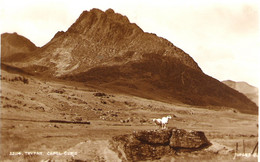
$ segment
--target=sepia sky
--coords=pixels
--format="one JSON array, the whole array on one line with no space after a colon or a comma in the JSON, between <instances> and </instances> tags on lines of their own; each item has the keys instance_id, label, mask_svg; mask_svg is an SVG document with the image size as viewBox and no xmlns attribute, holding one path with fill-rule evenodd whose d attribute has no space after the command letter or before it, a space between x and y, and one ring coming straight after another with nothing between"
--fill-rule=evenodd
<instances>
[{"instance_id":1,"label":"sepia sky","mask_svg":"<svg viewBox=\"0 0 260 162\"><path fill-rule=\"evenodd\" d=\"M124 1L120 0L116 1L100 0L76 0L72 1L56 0L28 0L24 1L16 0L0 0L0 32L15 32L26 37L38 46L42 46L52 39L57 31L66 31L75 21L84 10L89 10L93 8L98 8L104 11L110 7L116 12L127 16L131 22L135 23L139 26L146 32L151 32L167 39L190 55L199 65L205 73L221 81L224 80L245 81L252 85L259 87L259 66L260 53L259 49L260 45L259 36L260 38L259 27L259 3L255 0L237 0L231 1L211 0L141 0L137 1L129 0Z\"/></svg>"}]
</instances>

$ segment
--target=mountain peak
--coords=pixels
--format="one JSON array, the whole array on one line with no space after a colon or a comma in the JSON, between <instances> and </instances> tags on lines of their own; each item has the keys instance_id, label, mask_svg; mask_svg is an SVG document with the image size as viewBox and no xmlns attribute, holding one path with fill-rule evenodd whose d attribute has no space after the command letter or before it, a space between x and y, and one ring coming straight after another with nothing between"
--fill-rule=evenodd
<instances>
[{"instance_id":1,"label":"mountain peak","mask_svg":"<svg viewBox=\"0 0 260 162\"><path fill-rule=\"evenodd\" d=\"M150 33L143 32L136 24L130 23L127 17L117 13L110 9L104 12L98 9L93 9L89 11L84 11L71 27L65 32L58 32L51 41L28 57L18 57L20 61L11 63L29 73L49 76L57 78L83 82L101 87L117 89L121 91L134 94L138 96L170 101L178 101L186 104L197 105L209 105L231 107L236 107L242 112L253 113L257 113L257 106L245 96L237 91L204 74L196 62L188 54L165 39Z\"/></svg>"},{"instance_id":2,"label":"mountain peak","mask_svg":"<svg viewBox=\"0 0 260 162\"><path fill-rule=\"evenodd\" d=\"M167 40L163 38L159 37L154 34L144 32L141 28L134 23L130 23L127 17L120 14L111 9L104 11L95 8L89 11L83 11L79 17L66 32L57 32L51 41L41 48L35 59L40 61L36 63L43 66L55 66L57 70L55 71L54 75L58 76L65 75L69 73L75 73L82 72L93 67L94 66L122 64L132 61L137 61L141 59L151 59L158 56L163 57L168 57L173 58L191 68L201 71L201 70L197 64L190 56ZM35 61L31 63L35 64Z\"/></svg>"},{"instance_id":3,"label":"mountain peak","mask_svg":"<svg viewBox=\"0 0 260 162\"><path fill-rule=\"evenodd\" d=\"M112 28L114 24L119 24L127 26L133 26L133 24L131 24L127 17L120 14L114 12L114 10L110 9L109 9L104 12L102 10L94 8L89 11L83 11L79 17L76 21L68 30L69 32L76 33L84 33L96 27L99 28L103 27L108 28ZM138 30L142 31L136 24L135 26L137 29L138 27Z\"/></svg>"},{"instance_id":4,"label":"mountain peak","mask_svg":"<svg viewBox=\"0 0 260 162\"><path fill-rule=\"evenodd\" d=\"M246 82L242 81L237 82L235 81L230 80L226 80L221 82L232 88L247 96L248 98L258 105L258 88L251 85Z\"/></svg>"},{"instance_id":5,"label":"mountain peak","mask_svg":"<svg viewBox=\"0 0 260 162\"><path fill-rule=\"evenodd\" d=\"M106 10L105 13L110 14L114 14L116 12L112 9L110 8Z\"/></svg>"},{"instance_id":6,"label":"mountain peak","mask_svg":"<svg viewBox=\"0 0 260 162\"><path fill-rule=\"evenodd\" d=\"M23 36L18 34L19 33L14 32L12 33L5 33L1 34L1 39L5 39L4 43L5 42L8 42L12 44L13 45L22 47L27 46L30 50L34 50L36 47L34 43L33 43L28 39Z\"/></svg>"},{"instance_id":7,"label":"mountain peak","mask_svg":"<svg viewBox=\"0 0 260 162\"><path fill-rule=\"evenodd\" d=\"M37 49L37 48L34 43L33 43L28 39L23 36L18 34L15 32L13 33L5 33L1 34L1 60L17 60L13 58L20 58L25 56L26 54L31 52Z\"/></svg>"}]
</instances>

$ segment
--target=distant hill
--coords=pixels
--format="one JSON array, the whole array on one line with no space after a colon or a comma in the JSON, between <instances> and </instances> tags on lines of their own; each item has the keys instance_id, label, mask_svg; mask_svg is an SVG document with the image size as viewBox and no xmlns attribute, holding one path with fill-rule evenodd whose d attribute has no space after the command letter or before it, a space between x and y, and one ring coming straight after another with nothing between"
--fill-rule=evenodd
<instances>
[{"instance_id":1,"label":"distant hill","mask_svg":"<svg viewBox=\"0 0 260 162\"><path fill-rule=\"evenodd\" d=\"M251 100L258 105L258 88L251 85L245 82L237 82L229 80L226 80L221 82L223 83L245 95Z\"/></svg>"},{"instance_id":2,"label":"distant hill","mask_svg":"<svg viewBox=\"0 0 260 162\"><path fill-rule=\"evenodd\" d=\"M152 99L183 103L193 105L199 105L206 106L211 105L237 108L239 111L247 113L257 113L258 109L257 105L247 98L247 97L217 80L203 73L199 66L188 54L165 39L150 33L146 33L134 23L130 23L127 17L117 13L110 9L104 12L98 9L93 9L90 11L84 11L76 21L66 32L61 31L56 33L52 40L42 47L33 51L28 57L24 57L20 59L9 60L5 62L9 66L18 67L27 72L38 75L76 81L125 93Z\"/></svg>"},{"instance_id":3,"label":"distant hill","mask_svg":"<svg viewBox=\"0 0 260 162\"><path fill-rule=\"evenodd\" d=\"M34 43L33 43L28 39L16 33L3 33L5 34L1 34L1 60L8 61L8 60L13 61L19 60L19 59L24 57L29 53L36 50L37 48Z\"/></svg>"}]
</instances>

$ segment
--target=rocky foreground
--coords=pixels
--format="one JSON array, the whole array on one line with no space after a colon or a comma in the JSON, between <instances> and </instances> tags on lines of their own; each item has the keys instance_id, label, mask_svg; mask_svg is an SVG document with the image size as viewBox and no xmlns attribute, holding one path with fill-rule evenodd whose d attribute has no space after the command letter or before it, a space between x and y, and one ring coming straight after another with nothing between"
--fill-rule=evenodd
<instances>
[{"instance_id":1,"label":"rocky foreground","mask_svg":"<svg viewBox=\"0 0 260 162\"><path fill-rule=\"evenodd\" d=\"M258 121L257 115L244 114L231 110L220 107L213 107L215 110L185 105L170 104L153 100L124 95L106 90L83 86L77 83L42 80L35 77L12 73L2 70L2 89L1 103L3 106L1 110L1 157L1 161L53 161L57 159L61 161L125 161L134 161L130 159L148 159L148 161L169 161L173 160L180 161L231 161L234 157L234 150L238 142L238 153L243 153L242 143L244 142L246 147L245 152L250 154L258 141L257 125ZM152 121L153 118L159 118L167 115L176 116L169 121L168 127L172 129L175 127L182 129L174 129L177 131L161 130L155 130L156 126ZM202 140L201 135L193 135L189 130L196 130L203 131L208 140L213 145L200 149L205 146L201 142L195 143L194 139ZM32 152L39 152L43 155L28 156L27 151ZM14 150L25 154L18 156L10 155ZM75 121L79 121L83 122L88 120L91 124L76 124ZM180 141L197 145L187 147L186 144ZM63 123L57 122L53 123L52 121L71 121ZM252 157L249 161L257 161L257 158ZM238 157L242 161L246 160L242 157ZM172 138L176 133L178 138ZM190 143L187 139L192 139ZM157 154L151 154L152 151Z\"/></svg>"},{"instance_id":2,"label":"rocky foreground","mask_svg":"<svg viewBox=\"0 0 260 162\"><path fill-rule=\"evenodd\" d=\"M162 158L169 157L174 158L178 153L185 152L190 152L202 150L212 145L205 136L204 132L198 131L187 131L183 129L171 128L167 129L147 130L135 131L130 134L127 134L115 136L110 140L90 141L82 142L73 147L68 150L68 152L77 152L77 155L70 160L89 161L87 160L108 161L139 161L154 160L158 160Z\"/></svg>"},{"instance_id":3,"label":"rocky foreground","mask_svg":"<svg viewBox=\"0 0 260 162\"><path fill-rule=\"evenodd\" d=\"M203 149L211 145L205 136L204 132L196 131L187 131L183 129L169 128L171 129L159 130L153 130L133 132L132 134L122 135L114 137L113 138L112 142L115 149L119 154L119 156L122 160L131 161L150 160L159 159L166 155L173 155L178 152L187 151L195 151Z\"/></svg>"}]
</instances>

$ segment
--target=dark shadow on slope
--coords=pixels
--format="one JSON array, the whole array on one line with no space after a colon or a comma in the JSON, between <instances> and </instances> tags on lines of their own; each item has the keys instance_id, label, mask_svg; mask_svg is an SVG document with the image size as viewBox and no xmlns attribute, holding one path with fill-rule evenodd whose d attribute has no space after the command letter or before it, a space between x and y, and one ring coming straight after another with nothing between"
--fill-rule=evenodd
<instances>
[{"instance_id":1,"label":"dark shadow on slope","mask_svg":"<svg viewBox=\"0 0 260 162\"><path fill-rule=\"evenodd\" d=\"M20 74L32 75L32 74L20 68L15 67L10 65L4 64L6 63L1 63L1 70L4 70L11 73Z\"/></svg>"},{"instance_id":2,"label":"dark shadow on slope","mask_svg":"<svg viewBox=\"0 0 260 162\"><path fill-rule=\"evenodd\" d=\"M124 93L133 94L141 97L145 97L153 99L160 99L171 101L179 101L186 104L202 106L206 106L210 105L215 106L222 106L235 108L241 112L245 113L258 114L258 107L244 95L213 78L197 70L195 70L186 66L176 59L168 57L162 57L157 55L149 54L144 57L142 61L136 62L131 62L124 65L108 66L93 68L86 72L77 74L72 76L64 76L62 79L84 82L102 87L110 88L116 90L123 91Z\"/></svg>"}]
</instances>

